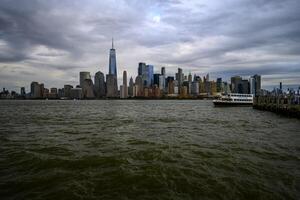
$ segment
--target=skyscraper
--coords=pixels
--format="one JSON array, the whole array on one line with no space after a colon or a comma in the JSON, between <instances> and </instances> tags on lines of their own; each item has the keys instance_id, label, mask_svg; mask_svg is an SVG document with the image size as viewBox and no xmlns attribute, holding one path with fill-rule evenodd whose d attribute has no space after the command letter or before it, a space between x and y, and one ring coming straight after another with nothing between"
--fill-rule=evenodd
<instances>
[{"instance_id":1,"label":"skyscraper","mask_svg":"<svg viewBox=\"0 0 300 200\"><path fill-rule=\"evenodd\" d=\"M223 91L222 82L222 78L217 78L217 84L216 82L217 86L217 92L222 92Z\"/></svg>"},{"instance_id":2,"label":"skyscraper","mask_svg":"<svg viewBox=\"0 0 300 200\"><path fill-rule=\"evenodd\" d=\"M165 93L166 91L166 72L165 67L162 67L161 70L161 74L162 78L160 80L162 79L162 86L161 84L159 85L160 89L162 89Z\"/></svg>"},{"instance_id":3,"label":"skyscraper","mask_svg":"<svg viewBox=\"0 0 300 200\"><path fill-rule=\"evenodd\" d=\"M165 67L162 67L161 70L161 75L164 75L165 77L166 73Z\"/></svg>"},{"instance_id":4,"label":"skyscraper","mask_svg":"<svg viewBox=\"0 0 300 200\"><path fill-rule=\"evenodd\" d=\"M238 93L238 92L239 88L238 90L239 85L242 81L242 77L238 76L233 76L235 77L231 77L231 91L234 93Z\"/></svg>"},{"instance_id":5,"label":"skyscraper","mask_svg":"<svg viewBox=\"0 0 300 200\"><path fill-rule=\"evenodd\" d=\"M182 83L183 85L184 74L182 73L182 69L180 68L178 68L178 73L176 73L176 79L178 83L178 88L180 94Z\"/></svg>"},{"instance_id":6,"label":"skyscraper","mask_svg":"<svg viewBox=\"0 0 300 200\"><path fill-rule=\"evenodd\" d=\"M84 81L84 80L88 79L92 79L91 78L90 72L80 72L80 86L82 89Z\"/></svg>"},{"instance_id":7,"label":"skyscraper","mask_svg":"<svg viewBox=\"0 0 300 200\"><path fill-rule=\"evenodd\" d=\"M43 84L39 84L38 82L32 82L31 85L31 93L30 91L31 95L30 94L31 98L42 98L43 96L43 91L42 91L44 88Z\"/></svg>"},{"instance_id":8,"label":"skyscraper","mask_svg":"<svg viewBox=\"0 0 300 200\"><path fill-rule=\"evenodd\" d=\"M109 73L106 77L107 95L107 97L117 97L118 95L118 91L117 74L116 56L116 50L114 49L114 45L113 40L112 38L112 48L110 49L109 62Z\"/></svg>"},{"instance_id":9,"label":"skyscraper","mask_svg":"<svg viewBox=\"0 0 300 200\"><path fill-rule=\"evenodd\" d=\"M69 98L71 98L71 89L74 87L71 85L64 85L64 97Z\"/></svg>"},{"instance_id":10,"label":"skyscraper","mask_svg":"<svg viewBox=\"0 0 300 200\"><path fill-rule=\"evenodd\" d=\"M117 80L117 76L109 74L107 74L106 77L106 85L107 91L106 89L107 93L106 96L110 98L110 97L114 98L118 97L118 89Z\"/></svg>"},{"instance_id":11,"label":"skyscraper","mask_svg":"<svg viewBox=\"0 0 300 200\"><path fill-rule=\"evenodd\" d=\"M254 96L258 96L260 92L261 88L261 76L256 74L257 75L255 75L251 77L250 78L250 93L256 95Z\"/></svg>"},{"instance_id":12,"label":"skyscraper","mask_svg":"<svg viewBox=\"0 0 300 200\"><path fill-rule=\"evenodd\" d=\"M95 75L94 80L95 86L94 84L95 93L97 98L100 98L105 96L105 85L104 74L100 71L98 71Z\"/></svg>"},{"instance_id":13,"label":"skyscraper","mask_svg":"<svg viewBox=\"0 0 300 200\"><path fill-rule=\"evenodd\" d=\"M128 95L131 97L135 96L134 95L134 87L133 78L131 77L129 82Z\"/></svg>"},{"instance_id":14,"label":"skyscraper","mask_svg":"<svg viewBox=\"0 0 300 200\"><path fill-rule=\"evenodd\" d=\"M123 71L123 89L122 87L123 91L123 98L127 98L128 97L128 93L127 80L127 72L125 71ZM121 90L120 91L121 93Z\"/></svg>"},{"instance_id":15,"label":"skyscraper","mask_svg":"<svg viewBox=\"0 0 300 200\"><path fill-rule=\"evenodd\" d=\"M192 77L191 73L189 73L188 78L188 82L192 82Z\"/></svg>"},{"instance_id":16,"label":"skyscraper","mask_svg":"<svg viewBox=\"0 0 300 200\"><path fill-rule=\"evenodd\" d=\"M143 96L143 80L141 75L138 75L135 80L136 91L137 95L135 96Z\"/></svg>"},{"instance_id":17,"label":"skyscraper","mask_svg":"<svg viewBox=\"0 0 300 200\"><path fill-rule=\"evenodd\" d=\"M116 56L116 52L114 48L113 38L112 40L112 48L110 49L109 60L109 74L112 75L116 75L117 77L117 71Z\"/></svg>"},{"instance_id":18,"label":"skyscraper","mask_svg":"<svg viewBox=\"0 0 300 200\"><path fill-rule=\"evenodd\" d=\"M159 78L161 75L157 73L153 75L154 79L153 84L155 85L159 85Z\"/></svg>"},{"instance_id":19,"label":"skyscraper","mask_svg":"<svg viewBox=\"0 0 300 200\"><path fill-rule=\"evenodd\" d=\"M146 64L141 62L140 64L139 62L138 71L138 75L142 77L143 82L143 86L148 87L152 86L154 82L153 73L154 69L153 65L146 65Z\"/></svg>"},{"instance_id":20,"label":"skyscraper","mask_svg":"<svg viewBox=\"0 0 300 200\"><path fill-rule=\"evenodd\" d=\"M25 97L26 96L25 87L21 87L20 95L23 97Z\"/></svg>"},{"instance_id":21,"label":"skyscraper","mask_svg":"<svg viewBox=\"0 0 300 200\"><path fill-rule=\"evenodd\" d=\"M154 80L152 79L154 79L153 75L154 71L154 66L152 65L147 65L147 86L149 87L153 85Z\"/></svg>"}]
</instances>

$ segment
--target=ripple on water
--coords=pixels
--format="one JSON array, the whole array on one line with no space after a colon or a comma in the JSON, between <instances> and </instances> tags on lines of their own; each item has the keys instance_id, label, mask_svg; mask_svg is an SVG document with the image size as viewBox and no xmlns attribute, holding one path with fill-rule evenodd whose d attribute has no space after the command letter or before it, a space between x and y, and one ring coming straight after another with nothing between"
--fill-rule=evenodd
<instances>
[{"instance_id":1,"label":"ripple on water","mask_svg":"<svg viewBox=\"0 0 300 200\"><path fill-rule=\"evenodd\" d=\"M200 199L299 199L300 162L299 135L300 125L299 120L280 117L271 113L258 111L251 108L214 108L211 101L102 101L1 101L0 111L6 115L0 115L0 194L2 199Z\"/></svg>"}]
</instances>

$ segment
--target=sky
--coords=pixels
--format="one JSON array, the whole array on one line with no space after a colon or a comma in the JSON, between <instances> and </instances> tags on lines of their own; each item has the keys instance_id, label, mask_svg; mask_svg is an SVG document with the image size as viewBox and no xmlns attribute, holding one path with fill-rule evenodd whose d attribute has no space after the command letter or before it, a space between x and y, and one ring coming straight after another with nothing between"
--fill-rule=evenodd
<instances>
[{"instance_id":1,"label":"sky","mask_svg":"<svg viewBox=\"0 0 300 200\"><path fill-rule=\"evenodd\" d=\"M28 89L32 80L44 83L46 87L55 87L62 88L64 84L79 85L79 71L90 71L93 76L98 70L108 74L109 51L113 37L117 55L118 80L121 84L123 70L135 79L139 61L154 65L155 72L159 72L161 67L165 65L167 74L173 76L179 66L185 74L191 73L202 76L209 73L211 78L221 77L227 81L231 76L240 75L245 78L255 74L262 75L262 88L269 88L278 85L280 81L285 85L300 85L300 0L294 0L147 0L0 0L0 87L4 87L18 91L24 86Z\"/></svg>"}]
</instances>

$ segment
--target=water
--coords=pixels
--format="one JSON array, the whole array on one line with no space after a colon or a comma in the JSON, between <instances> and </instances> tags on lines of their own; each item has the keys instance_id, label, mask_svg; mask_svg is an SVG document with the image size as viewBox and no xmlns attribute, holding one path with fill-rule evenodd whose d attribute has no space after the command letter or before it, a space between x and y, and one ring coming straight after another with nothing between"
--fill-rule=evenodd
<instances>
[{"instance_id":1,"label":"water","mask_svg":"<svg viewBox=\"0 0 300 200\"><path fill-rule=\"evenodd\" d=\"M0 199L300 199L300 120L282 117L272 113L255 110L250 107L214 108L211 101L160 100L134 101L102 100L104 101L0 101Z\"/></svg>"}]
</instances>

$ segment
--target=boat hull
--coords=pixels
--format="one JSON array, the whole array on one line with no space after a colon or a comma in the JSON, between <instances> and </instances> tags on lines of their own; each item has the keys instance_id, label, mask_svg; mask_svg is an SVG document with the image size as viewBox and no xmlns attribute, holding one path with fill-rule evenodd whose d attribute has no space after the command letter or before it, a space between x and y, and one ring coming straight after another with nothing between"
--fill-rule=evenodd
<instances>
[{"instance_id":1,"label":"boat hull","mask_svg":"<svg viewBox=\"0 0 300 200\"><path fill-rule=\"evenodd\" d=\"M252 101L251 103L245 102L246 103L238 102L221 102L215 101L213 102L215 106L251 106L253 105Z\"/></svg>"}]
</instances>

